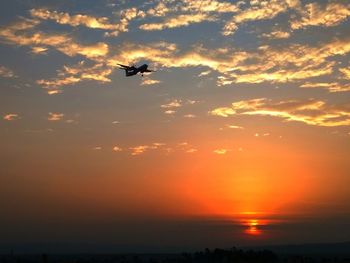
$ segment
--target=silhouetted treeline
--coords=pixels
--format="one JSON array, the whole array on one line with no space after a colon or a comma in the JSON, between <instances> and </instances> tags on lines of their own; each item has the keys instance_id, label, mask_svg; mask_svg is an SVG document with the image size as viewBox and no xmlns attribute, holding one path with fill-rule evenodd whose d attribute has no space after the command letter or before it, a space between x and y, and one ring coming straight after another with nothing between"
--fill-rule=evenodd
<instances>
[{"instance_id":1,"label":"silhouetted treeline","mask_svg":"<svg viewBox=\"0 0 350 263\"><path fill-rule=\"evenodd\" d=\"M259 251L247 250L247 251L240 249L233 248L229 250L219 249L217 248L212 251L206 248L204 252L197 252L193 254L183 254L182 259L181 257L181 262L186 263L237 263L241 262L252 263L261 263L274 262L278 260L277 255L272 252L267 250Z\"/></svg>"},{"instance_id":2,"label":"silhouetted treeline","mask_svg":"<svg viewBox=\"0 0 350 263\"><path fill-rule=\"evenodd\" d=\"M276 263L274 262L283 263L350 263L350 259L346 258L331 257L314 258L302 256L288 256L278 257L274 252L267 250L245 250L239 249L235 248L225 250L216 248L212 250L206 248L204 251L192 253L172 254L122 254L90 255L49 255L45 254L41 255L17 255L13 253L6 255L0 255L0 263Z\"/></svg>"}]
</instances>

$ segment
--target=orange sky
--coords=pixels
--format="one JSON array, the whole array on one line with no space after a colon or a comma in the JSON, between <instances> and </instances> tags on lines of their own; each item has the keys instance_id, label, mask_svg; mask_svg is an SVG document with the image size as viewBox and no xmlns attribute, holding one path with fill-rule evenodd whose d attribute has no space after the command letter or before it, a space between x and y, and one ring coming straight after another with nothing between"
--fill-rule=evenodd
<instances>
[{"instance_id":1,"label":"orange sky","mask_svg":"<svg viewBox=\"0 0 350 263\"><path fill-rule=\"evenodd\" d=\"M350 52L349 27L350 5L342 1L306 1L300 0L262 1L188 0L164 1L104 1L87 5L85 1L47 3L43 0L25 2L21 1L4 1L0 19L0 204L1 209L0 226L0 244L90 242L102 247L109 243L118 248L174 250L215 246L230 247L234 243L245 245L341 241L349 240L350 197L348 189L350 182ZM119 63L138 66L146 63L157 72L143 76L126 77L124 71L119 69Z\"/></svg>"}]
</instances>

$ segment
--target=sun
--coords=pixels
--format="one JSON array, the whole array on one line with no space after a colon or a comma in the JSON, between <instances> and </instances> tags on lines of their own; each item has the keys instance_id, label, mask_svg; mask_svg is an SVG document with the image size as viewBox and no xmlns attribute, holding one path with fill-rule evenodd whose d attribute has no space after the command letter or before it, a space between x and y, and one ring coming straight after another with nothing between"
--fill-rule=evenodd
<instances>
[{"instance_id":1,"label":"sun","mask_svg":"<svg viewBox=\"0 0 350 263\"><path fill-rule=\"evenodd\" d=\"M244 233L250 235L255 236L260 235L262 234L262 230L258 227L261 226L260 221L257 219L246 219L248 220L243 220L242 225L246 226L245 227Z\"/></svg>"}]
</instances>

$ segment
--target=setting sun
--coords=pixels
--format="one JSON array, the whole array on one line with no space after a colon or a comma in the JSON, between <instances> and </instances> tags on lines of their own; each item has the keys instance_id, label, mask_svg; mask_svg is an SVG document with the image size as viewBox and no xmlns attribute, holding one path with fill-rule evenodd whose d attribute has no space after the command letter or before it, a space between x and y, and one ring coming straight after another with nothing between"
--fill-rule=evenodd
<instances>
[{"instance_id":1,"label":"setting sun","mask_svg":"<svg viewBox=\"0 0 350 263\"><path fill-rule=\"evenodd\" d=\"M244 219L246 220L242 220L241 223L245 228L244 229L244 233L250 235L260 235L262 234L262 230L259 228L260 224L260 220L256 219ZM266 225L266 221L263 221L264 225Z\"/></svg>"}]
</instances>

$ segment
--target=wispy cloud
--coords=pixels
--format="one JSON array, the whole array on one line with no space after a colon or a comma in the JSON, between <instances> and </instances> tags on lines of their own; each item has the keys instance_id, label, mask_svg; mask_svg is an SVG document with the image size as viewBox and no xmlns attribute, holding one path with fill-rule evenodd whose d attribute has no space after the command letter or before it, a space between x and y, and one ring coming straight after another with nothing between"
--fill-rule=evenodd
<instances>
[{"instance_id":1,"label":"wispy cloud","mask_svg":"<svg viewBox=\"0 0 350 263\"><path fill-rule=\"evenodd\" d=\"M273 31L269 33L266 33L262 34L262 38L263 37L271 39L285 39L290 37L290 33L286 31L276 30L277 31Z\"/></svg>"},{"instance_id":2,"label":"wispy cloud","mask_svg":"<svg viewBox=\"0 0 350 263\"><path fill-rule=\"evenodd\" d=\"M58 71L58 76L55 78L44 80L46 79L37 80L37 83L47 89L48 89L48 94L56 94L61 92L61 87L69 85L72 85L85 80L92 80L100 82L108 82L112 81L107 77L112 73L112 69L107 67L103 63L98 63L91 66L87 66L85 62L83 61L74 66L63 66L63 69Z\"/></svg>"},{"instance_id":3,"label":"wispy cloud","mask_svg":"<svg viewBox=\"0 0 350 263\"><path fill-rule=\"evenodd\" d=\"M30 13L32 17L44 20L53 20L60 24L66 24L74 27L79 26L84 26L89 28L121 31L125 28L123 26L115 23L110 22L107 17L96 17L88 15L81 14L71 15L69 13L54 11L44 8L40 8L38 9L30 9Z\"/></svg>"},{"instance_id":4,"label":"wispy cloud","mask_svg":"<svg viewBox=\"0 0 350 263\"><path fill-rule=\"evenodd\" d=\"M31 52L34 54L46 54L46 52L48 49L47 47L35 46L31 48Z\"/></svg>"},{"instance_id":5,"label":"wispy cloud","mask_svg":"<svg viewBox=\"0 0 350 263\"><path fill-rule=\"evenodd\" d=\"M164 114L171 115L175 114L177 112L174 110L166 110L165 109Z\"/></svg>"},{"instance_id":6,"label":"wispy cloud","mask_svg":"<svg viewBox=\"0 0 350 263\"><path fill-rule=\"evenodd\" d=\"M289 8L295 8L299 7L300 3L298 0L272 0L268 1L250 1L251 7L243 10L234 15L232 19L226 23L222 31L223 35L230 35L234 33L238 29L239 25L251 21L255 21L260 20L271 19L282 13L286 12Z\"/></svg>"},{"instance_id":7,"label":"wispy cloud","mask_svg":"<svg viewBox=\"0 0 350 263\"><path fill-rule=\"evenodd\" d=\"M194 153L198 152L198 149L194 148L190 148L185 151L187 153Z\"/></svg>"},{"instance_id":8,"label":"wispy cloud","mask_svg":"<svg viewBox=\"0 0 350 263\"><path fill-rule=\"evenodd\" d=\"M50 121L57 121L61 120L64 116L64 114L62 113L57 113L49 112L48 119Z\"/></svg>"},{"instance_id":9,"label":"wispy cloud","mask_svg":"<svg viewBox=\"0 0 350 263\"><path fill-rule=\"evenodd\" d=\"M184 0L180 1L160 1L154 6L150 8L145 12L147 17L167 17L160 22L154 23L145 23L140 26L140 29L145 30L163 30L169 28L174 28L188 26L192 24L210 21L218 21L218 15L225 13L234 13L239 11L242 2L235 3L213 0L196 1L188 0Z\"/></svg>"},{"instance_id":10,"label":"wispy cloud","mask_svg":"<svg viewBox=\"0 0 350 263\"><path fill-rule=\"evenodd\" d=\"M192 114L185 114L184 117L187 118L196 118L196 115Z\"/></svg>"},{"instance_id":11,"label":"wispy cloud","mask_svg":"<svg viewBox=\"0 0 350 263\"><path fill-rule=\"evenodd\" d=\"M68 13L51 10L44 8L31 9L30 12L31 16L36 19L47 20L52 20L59 24L68 25L73 27L82 26L93 29L97 29L106 30L106 36L117 36L121 32L128 32L128 27L129 21L137 17L144 17L145 13L142 11L135 8L126 9L121 11L119 15L120 17L119 23L115 22L111 22L107 17L98 17L90 15L82 14L78 14L72 15Z\"/></svg>"},{"instance_id":12,"label":"wispy cloud","mask_svg":"<svg viewBox=\"0 0 350 263\"><path fill-rule=\"evenodd\" d=\"M177 108L182 106L182 101L178 99L174 99L169 102L165 104L163 104L162 103L161 108L169 109L170 108Z\"/></svg>"},{"instance_id":13,"label":"wispy cloud","mask_svg":"<svg viewBox=\"0 0 350 263\"><path fill-rule=\"evenodd\" d=\"M216 149L212 152L219 155L224 155L230 151L232 150L228 149L220 148L221 149Z\"/></svg>"},{"instance_id":14,"label":"wispy cloud","mask_svg":"<svg viewBox=\"0 0 350 263\"><path fill-rule=\"evenodd\" d=\"M131 155L140 155L146 152L146 151L153 150L157 149L165 145L166 144L160 143L154 143L150 145L141 145L129 148L131 151Z\"/></svg>"},{"instance_id":15,"label":"wispy cloud","mask_svg":"<svg viewBox=\"0 0 350 263\"><path fill-rule=\"evenodd\" d=\"M161 81L159 80L152 79L145 77L142 79L141 85L152 85L161 83Z\"/></svg>"},{"instance_id":16,"label":"wispy cloud","mask_svg":"<svg viewBox=\"0 0 350 263\"><path fill-rule=\"evenodd\" d=\"M343 92L350 91L350 84L343 84L336 82L307 82L299 86L302 88L318 88L325 89L332 93L339 92Z\"/></svg>"},{"instance_id":17,"label":"wispy cloud","mask_svg":"<svg viewBox=\"0 0 350 263\"><path fill-rule=\"evenodd\" d=\"M109 49L107 43L99 42L94 44L88 45L80 44L75 41L71 37L66 34L49 34L42 32L38 30L34 30L37 25L40 24L40 21L33 19L21 19L20 21L8 26L4 27L0 29L0 38L4 39L6 43L11 44L22 46L30 46L34 50L39 47L42 49L46 49L47 47L51 47L63 53L68 56L72 56L81 55L86 57L90 59L96 59L107 54Z\"/></svg>"},{"instance_id":18,"label":"wispy cloud","mask_svg":"<svg viewBox=\"0 0 350 263\"><path fill-rule=\"evenodd\" d=\"M146 13L148 14L146 15L158 17L163 17L170 12L171 12L172 9L168 7L165 3L160 1L157 5L153 7L148 9Z\"/></svg>"},{"instance_id":19,"label":"wispy cloud","mask_svg":"<svg viewBox=\"0 0 350 263\"><path fill-rule=\"evenodd\" d=\"M323 5L316 2L313 2L305 5L301 11L300 10L301 15L301 19L293 19L291 22L291 29L299 29L312 26L322 26L326 27L335 26L346 20L350 15L350 4L346 4L339 2L332 1Z\"/></svg>"},{"instance_id":20,"label":"wispy cloud","mask_svg":"<svg viewBox=\"0 0 350 263\"><path fill-rule=\"evenodd\" d=\"M330 105L323 101L314 99L298 100L290 100L274 102L265 98L260 98L258 99L247 100L235 102L229 107L222 107L214 109L209 112L211 115L224 117L228 117L232 115L248 115L267 116L280 118L286 121L296 121L305 123L309 125L326 126L330 127L337 126L350 126L350 104L340 105Z\"/></svg>"},{"instance_id":21,"label":"wispy cloud","mask_svg":"<svg viewBox=\"0 0 350 263\"><path fill-rule=\"evenodd\" d=\"M16 113L9 113L3 116L4 121L5 120L8 121L13 121L19 119L19 115Z\"/></svg>"},{"instance_id":22,"label":"wispy cloud","mask_svg":"<svg viewBox=\"0 0 350 263\"><path fill-rule=\"evenodd\" d=\"M122 148L118 146L115 146L111 149L115 152L120 152L124 150Z\"/></svg>"},{"instance_id":23,"label":"wispy cloud","mask_svg":"<svg viewBox=\"0 0 350 263\"><path fill-rule=\"evenodd\" d=\"M204 71L199 74L198 77L206 76L210 74L211 72L211 70L206 70L208 71Z\"/></svg>"},{"instance_id":24,"label":"wispy cloud","mask_svg":"<svg viewBox=\"0 0 350 263\"><path fill-rule=\"evenodd\" d=\"M206 0L199 1L187 0L183 0L184 5L180 8L184 11L188 11L206 13L234 13L239 11L240 9L239 5L240 6L242 2L237 2L237 4L234 4L228 1Z\"/></svg>"},{"instance_id":25,"label":"wispy cloud","mask_svg":"<svg viewBox=\"0 0 350 263\"><path fill-rule=\"evenodd\" d=\"M102 150L102 146L95 146L91 149L96 150Z\"/></svg>"},{"instance_id":26,"label":"wispy cloud","mask_svg":"<svg viewBox=\"0 0 350 263\"><path fill-rule=\"evenodd\" d=\"M162 30L168 28L173 28L187 26L194 23L199 23L205 21L213 21L216 19L206 14L197 13L199 14L183 14L173 17L168 18L163 21L159 23L154 23L144 24L140 26L140 29L150 31L158 30Z\"/></svg>"},{"instance_id":27,"label":"wispy cloud","mask_svg":"<svg viewBox=\"0 0 350 263\"><path fill-rule=\"evenodd\" d=\"M235 125L227 125L228 128L233 129L242 129L240 130L245 129L241 126Z\"/></svg>"},{"instance_id":28,"label":"wispy cloud","mask_svg":"<svg viewBox=\"0 0 350 263\"><path fill-rule=\"evenodd\" d=\"M148 45L139 45L131 44L121 46L120 51L118 54L108 59L108 65L115 67L118 63L129 60L134 61L139 61L146 58L163 67L206 67L211 70L219 72L217 85L228 85L234 83L251 83L274 82L282 83L302 80L331 74L335 69L337 65L335 56L344 56L350 52L350 41L346 39L334 39L322 44L314 45L288 44L282 47L262 46L258 49L254 51L240 51L233 48L211 49L201 46L182 52L175 46L164 47L164 43L156 43Z\"/></svg>"},{"instance_id":29,"label":"wispy cloud","mask_svg":"<svg viewBox=\"0 0 350 263\"><path fill-rule=\"evenodd\" d=\"M168 100L168 102L161 105L160 107L163 109L165 109L164 113L167 114L175 114L178 109L182 107L187 105L188 106L193 105L199 102L200 101L188 99L187 100L177 99L171 99L173 100ZM193 114L187 114L183 116L187 118L192 118L197 117Z\"/></svg>"},{"instance_id":30,"label":"wispy cloud","mask_svg":"<svg viewBox=\"0 0 350 263\"><path fill-rule=\"evenodd\" d=\"M156 150L167 155L171 153L178 152L190 153L194 153L198 151L194 146L187 142L178 143L174 145L175 144L170 144L159 142L154 142L154 143L135 146L129 148L130 152L131 155L136 156L144 154L147 152Z\"/></svg>"},{"instance_id":31,"label":"wispy cloud","mask_svg":"<svg viewBox=\"0 0 350 263\"><path fill-rule=\"evenodd\" d=\"M342 73L343 77L344 78L348 80L350 80L350 68L341 68L338 70Z\"/></svg>"},{"instance_id":32,"label":"wispy cloud","mask_svg":"<svg viewBox=\"0 0 350 263\"><path fill-rule=\"evenodd\" d=\"M0 65L0 77L11 78L15 77L16 76L12 70L4 66Z\"/></svg>"}]
</instances>

